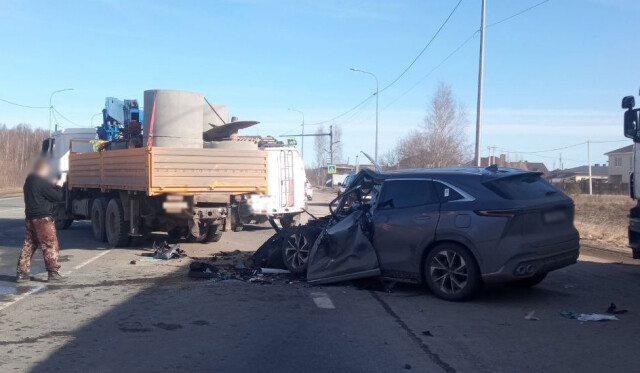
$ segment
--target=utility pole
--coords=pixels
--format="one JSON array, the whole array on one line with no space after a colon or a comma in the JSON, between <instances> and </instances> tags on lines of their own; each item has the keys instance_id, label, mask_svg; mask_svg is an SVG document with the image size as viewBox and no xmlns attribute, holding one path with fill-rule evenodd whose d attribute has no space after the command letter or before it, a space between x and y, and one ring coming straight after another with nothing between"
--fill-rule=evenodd
<instances>
[{"instance_id":1,"label":"utility pole","mask_svg":"<svg viewBox=\"0 0 640 373\"><path fill-rule=\"evenodd\" d=\"M305 122L305 117L303 112L299 110L291 108L288 108L289 111L292 111L300 113L302 116L302 139L301 148L302 158L304 162L304 142Z\"/></svg>"},{"instance_id":2,"label":"utility pole","mask_svg":"<svg viewBox=\"0 0 640 373\"><path fill-rule=\"evenodd\" d=\"M51 133L52 133L51 129L52 123L51 124L52 117L52 113L53 109L52 100L53 96L57 93L63 92L66 91L70 91L74 89L72 88L67 88L65 89L56 90L50 94L49 104L49 137L51 137Z\"/></svg>"},{"instance_id":3,"label":"utility pole","mask_svg":"<svg viewBox=\"0 0 640 373\"><path fill-rule=\"evenodd\" d=\"M592 195L592 172L590 156L590 140L587 140L588 165L589 183L589 195Z\"/></svg>"},{"instance_id":4,"label":"utility pole","mask_svg":"<svg viewBox=\"0 0 640 373\"><path fill-rule=\"evenodd\" d=\"M482 0L481 22L480 35L480 42L479 65L478 88L477 108L476 129L476 133L475 156L476 166L480 167L481 159L480 155L481 137L481 128L482 106L483 73L484 47L485 16L486 8L485 0Z\"/></svg>"},{"instance_id":5,"label":"utility pole","mask_svg":"<svg viewBox=\"0 0 640 373\"><path fill-rule=\"evenodd\" d=\"M379 88L379 84L378 79L376 75L370 72L362 70L355 68L351 68L350 70L355 72L359 72L367 74L373 77L376 81L376 112L375 135L375 147L374 158L376 164L378 161L378 122Z\"/></svg>"},{"instance_id":6,"label":"utility pole","mask_svg":"<svg viewBox=\"0 0 640 373\"><path fill-rule=\"evenodd\" d=\"M332 131L333 126L331 124L330 127L329 135L330 139L330 163L333 164L333 144L334 146L333 139L333 129Z\"/></svg>"}]
</instances>

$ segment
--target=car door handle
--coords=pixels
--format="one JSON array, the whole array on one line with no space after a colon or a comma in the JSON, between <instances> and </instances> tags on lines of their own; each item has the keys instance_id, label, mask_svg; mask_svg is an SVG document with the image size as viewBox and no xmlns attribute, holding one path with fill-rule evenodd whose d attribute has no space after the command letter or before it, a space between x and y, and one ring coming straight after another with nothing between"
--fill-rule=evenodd
<instances>
[{"instance_id":1,"label":"car door handle","mask_svg":"<svg viewBox=\"0 0 640 373\"><path fill-rule=\"evenodd\" d=\"M431 218L431 214L427 213L421 213L417 218L416 216L416 220L430 220Z\"/></svg>"}]
</instances>

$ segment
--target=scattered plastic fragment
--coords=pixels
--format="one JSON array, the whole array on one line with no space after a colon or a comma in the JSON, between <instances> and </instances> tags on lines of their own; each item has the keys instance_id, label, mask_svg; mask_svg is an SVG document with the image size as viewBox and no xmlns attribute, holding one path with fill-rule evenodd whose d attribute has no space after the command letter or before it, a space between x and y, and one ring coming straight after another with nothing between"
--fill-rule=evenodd
<instances>
[{"instance_id":1,"label":"scattered plastic fragment","mask_svg":"<svg viewBox=\"0 0 640 373\"><path fill-rule=\"evenodd\" d=\"M594 314L588 314L578 313L570 311L561 311L560 314L566 318L573 319L584 322L589 321L617 321L618 319L616 316L612 315L597 314L593 313Z\"/></svg>"},{"instance_id":2,"label":"scattered plastic fragment","mask_svg":"<svg viewBox=\"0 0 640 373\"><path fill-rule=\"evenodd\" d=\"M264 274L288 274L292 273L288 270L275 268L261 268L261 273Z\"/></svg>"},{"instance_id":3,"label":"scattered plastic fragment","mask_svg":"<svg viewBox=\"0 0 640 373\"><path fill-rule=\"evenodd\" d=\"M184 250L180 249L180 245L178 244L169 245L166 241L160 242L153 242L153 248L155 252L154 258L166 260L186 257L186 254Z\"/></svg>"},{"instance_id":4,"label":"scattered plastic fragment","mask_svg":"<svg viewBox=\"0 0 640 373\"><path fill-rule=\"evenodd\" d=\"M535 310L533 310L526 314L524 318L526 320L533 321L537 321L541 320L539 318L535 316Z\"/></svg>"}]
</instances>

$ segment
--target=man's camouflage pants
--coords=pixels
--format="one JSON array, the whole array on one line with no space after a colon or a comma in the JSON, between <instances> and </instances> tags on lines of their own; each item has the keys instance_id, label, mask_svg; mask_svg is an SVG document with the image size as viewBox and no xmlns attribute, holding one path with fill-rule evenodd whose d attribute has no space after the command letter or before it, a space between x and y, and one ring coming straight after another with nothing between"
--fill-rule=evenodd
<instances>
[{"instance_id":1,"label":"man's camouflage pants","mask_svg":"<svg viewBox=\"0 0 640 373\"><path fill-rule=\"evenodd\" d=\"M45 265L47 271L58 271L60 267L58 263L59 251L59 247L54 220L51 216L38 219L25 219L26 230L24 242L18 262L17 269L18 273L29 274L31 259L39 246L42 249Z\"/></svg>"}]
</instances>

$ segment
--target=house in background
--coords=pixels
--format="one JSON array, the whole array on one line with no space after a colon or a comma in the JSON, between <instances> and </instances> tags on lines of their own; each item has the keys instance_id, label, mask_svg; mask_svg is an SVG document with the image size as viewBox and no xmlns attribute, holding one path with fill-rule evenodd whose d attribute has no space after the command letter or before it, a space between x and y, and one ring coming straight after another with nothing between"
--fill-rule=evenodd
<instances>
[{"instance_id":1,"label":"house in background","mask_svg":"<svg viewBox=\"0 0 640 373\"><path fill-rule=\"evenodd\" d=\"M630 172L632 171L633 163L632 159L633 157L633 145L629 145L606 153L605 154L608 158L608 182L614 184L629 184L630 180Z\"/></svg>"},{"instance_id":2,"label":"house in background","mask_svg":"<svg viewBox=\"0 0 640 373\"><path fill-rule=\"evenodd\" d=\"M501 153L499 157L494 156L481 158L481 166L486 167L494 164L499 167L514 168L531 171L540 172L546 176L549 172L546 166L541 162L536 162L520 161L510 162L506 160L506 155Z\"/></svg>"},{"instance_id":3,"label":"house in background","mask_svg":"<svg viewBox=\"0 0 640 373\"><path fill-rule=\"evenodd\" d=\"M586 165L562 170L555 170L549 173L549 178L552 183L582 182L589 179L589 167ZM604 182L608 180L609 174L607 165L594 164L591 168L591 177L593 182Z\"/></svg>"}]
</instances>

